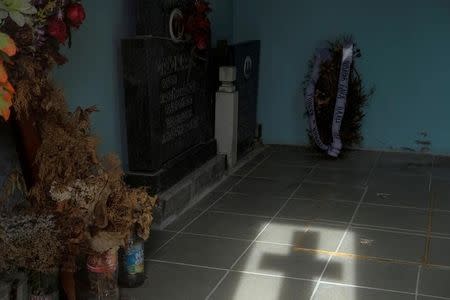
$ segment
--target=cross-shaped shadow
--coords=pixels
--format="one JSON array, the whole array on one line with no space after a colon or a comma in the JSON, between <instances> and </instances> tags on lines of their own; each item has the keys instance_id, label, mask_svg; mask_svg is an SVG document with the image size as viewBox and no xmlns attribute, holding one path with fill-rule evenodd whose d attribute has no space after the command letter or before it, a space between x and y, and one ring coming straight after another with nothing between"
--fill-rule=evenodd
<instances>
[{"instance_id":1,"label":"cross-shaped shadow","mask_svg":"<svg viewBox=\"0 0 450 300\"><path fill-rule=\"evenodd\" d=\"M304 274L303 278L308 279L316 279L318 280L327 262L329 256L325 254L326 252L317 251L320 245L320 233L313 231L297 231L293 234L291 250L288 256L269 254L264 255L261 261L261 269L282 272L287 277L298 277L294 274ZM291 288L286 284L286 280L280 288L278 298L279 300L286 299L292 299ZM342 268L341 266L337 265L332 267L336 272L334 273L335 277L332 279L339 279L339 272ZM305 270L297 273L292 269L300 269L302 268L306 268ZM296 264L294 263L304 261L309 261L305 265ZM303 295L310 295L312 290L308 291L304 291ZM313 289L315 284L310 285Z\"/></svg>"}]
</instances>

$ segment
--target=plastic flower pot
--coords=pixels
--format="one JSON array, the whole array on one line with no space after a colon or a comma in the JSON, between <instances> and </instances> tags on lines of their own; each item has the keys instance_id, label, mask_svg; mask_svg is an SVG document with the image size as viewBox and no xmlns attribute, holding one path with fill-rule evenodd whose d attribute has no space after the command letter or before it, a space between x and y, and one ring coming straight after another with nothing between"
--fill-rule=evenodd
<instances>
[{"instance_id":1,"label":"plastic flower pot","mask_svg":"<svg viewBox=\"0 0 450 300\"><path fill-rule=\"evenodd\" d=\"M59 289L58 282L59 274L57 273L46 274L37 272L31 272L29 280L30 286L30 300L59 300Z\"/></svg>"},{"instance_id":2,"label":"plastic flower pot","mask_svg":"<svg viewBox=\"0 0 450 300\"><path fill-rule=\"evenodd\" d=\"M100 254L92 254L87 257L87 267L89 282L89 292L88 299L105 299L112 300L120 298L118 283L118 270L117 265L118 261L117 250L111 250Z\"/></svg>"}]
</instances>

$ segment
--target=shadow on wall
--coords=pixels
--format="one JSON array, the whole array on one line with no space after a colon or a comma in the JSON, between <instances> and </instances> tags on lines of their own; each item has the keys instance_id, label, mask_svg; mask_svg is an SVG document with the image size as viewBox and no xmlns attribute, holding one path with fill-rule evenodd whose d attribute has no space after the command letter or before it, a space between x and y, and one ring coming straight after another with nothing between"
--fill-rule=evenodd
<instances>
[{"instance_id":1,"label":"shadow on wall","mask_svg":"<svg viewBox=\"0 0 450 300\"><path fill-rule=\"evenodd\" d=\"M1 203L3 187L5 186L5 183L11 173L16 170L20 170L20 166L16 150L16 147L12 131L9 125L2 121L0 121L0 212L5 211L10 211L13 205L15 204L17 199L13 199L4 203Z\"/></svg>"},{"instance_id":2,"label":"shadow on wall","mask_svg":"<svg viewBox=\"0 0 450 300\"><path fill-rule=\"evenodd\" d=\"M92 125L93 131L100 139L100 152L105 153L116 152L122 160L125 169L127 169L127 153L124 120L124 97L122 77L120 42L122 38L135 36L136 10L135 1L123 0L112 0L106 5L101 1L88 1L84 3L87 15L85 23L78 30L73 32L72 48L62 49L69 61L55 71L55 78L63 89L70 109L74 109L79 106L85 107L96 105L100 112L92 114Z\"/></svg>"}]
</instances>

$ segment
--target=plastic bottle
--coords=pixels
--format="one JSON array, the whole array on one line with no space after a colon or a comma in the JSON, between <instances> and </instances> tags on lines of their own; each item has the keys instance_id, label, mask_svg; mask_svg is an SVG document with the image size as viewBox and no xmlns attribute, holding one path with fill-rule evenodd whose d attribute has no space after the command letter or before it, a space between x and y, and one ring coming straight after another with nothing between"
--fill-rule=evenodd
<instances>
[{"instance_id":1,"label":"plastic bottle","mask_svg":"<svg viewBox=\"0 0 450 300\"><path fill-rule=\"evenodd\" d=\"M120 262L119 282L121 286L129 288L133 288L141 286L145 282L146 278L145 272L144 261L145 256L144 253L144 241L136 236L132 236L129 240L128 244L126 248L120 250Z\"/></svg>"}]
</instances>

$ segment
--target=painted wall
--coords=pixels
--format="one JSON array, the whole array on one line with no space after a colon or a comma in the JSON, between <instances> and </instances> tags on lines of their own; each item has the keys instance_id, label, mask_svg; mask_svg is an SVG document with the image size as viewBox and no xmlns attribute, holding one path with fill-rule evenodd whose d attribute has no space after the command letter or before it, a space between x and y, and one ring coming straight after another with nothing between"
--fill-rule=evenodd
<instances>
[{"instance_id":1,"label":"painted wall","mask_svg":"<svg viewBox=\"0 0 450 300\"><path fill-rule=\"evenodd\" d=\"M420 138L419 132L426 131L433 143L432 148L433 152L450 153L450 91L449 86L450 77L450 0L385 0L371 1L349 0L286 0L282 1L264 0L234 0L234 40L262 39L262 59L260 89L259 120L263 125L265 143L304 144L308 142L306 134L306 121L303 117L304 110L301 83L304 77L308 60L322 40L333 39L343 33L353 34L362 50L363 58L358 60L359 68L367 85L376 85L377 92L366 110L367 116L364 122L363 134L365 138L363 148L396 148L407 147L418 149L414 141Z\"/></svg>"},{"instance_id":2,"label":"painted wall","mask_svg":"<svg viewBox=\"0 0 450 300\"><path fill-rule=\"evenodd\" d=\"M135 34L135 6L129 4L135 1L123 0L110 0L107 5L101 1L84 1L87 17L85 22L78 31L73 32L73 48L63 50L69 60L67 64L58 68L55 73L55 77L62 86L71 109L81 106L83 107L96 105L100 111L93 115L92 126L95 134L99 136L101 140L100 150L104 153L111 152L117 152L122 159L126 157L123 94L121 73L120 44L121 39ZM126 159L123 163L126 167Z\"/></svg>"},{"instance_id":3,"label":"painted wall","mask_svg":"<svg viewBox=\"0 0 450 300\"><path fill-rule=\"evenodd\" d=\"M0 186L0 193L2 193L5 183L5 182L11 173L12 172L20 168L18 157L16 151L15 141L13 135L11 127L6 123L2 120L0 120ZM17 190L15 197L9 198L3 204L0 200L0 213L7 213L16 205L20 202L22 202L18 199L24 199L19 197Z\"/></svg>"},{"instance_id":4,"label":"painted wall","mask_svg":"<svg viewBox=\"0 0 450 300\"><path fill-rule=\"evenodd\" d=\"M212 24L212 33L213 43L218 40L227 40L231 42L233 39L233 0L209 0L212 8L211 18Z\"/></svg>"}]
</instances>

